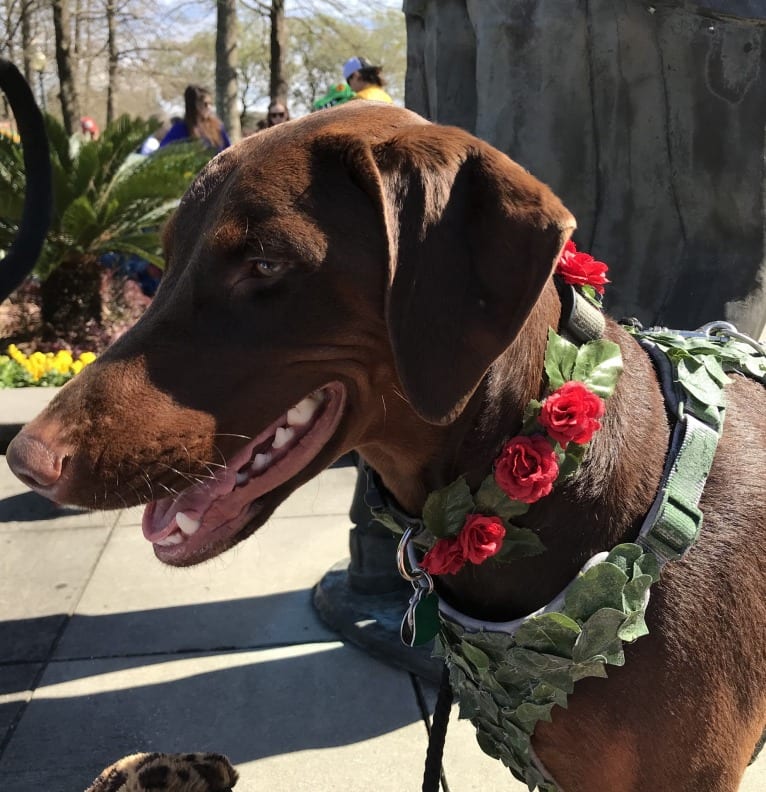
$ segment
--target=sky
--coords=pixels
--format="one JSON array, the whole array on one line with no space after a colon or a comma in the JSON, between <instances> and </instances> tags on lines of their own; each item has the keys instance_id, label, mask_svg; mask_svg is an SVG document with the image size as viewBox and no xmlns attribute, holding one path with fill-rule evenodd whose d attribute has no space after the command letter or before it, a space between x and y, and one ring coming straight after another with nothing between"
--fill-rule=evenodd
<instances>
[{"instance_id":1,"label":"sky","mask_svg":"<svg viewBox=\"0 0 766 792\"><path fill-rule=\"evenodd\" d=\"M173 24L183 23L191 34L215 21L215 4L210 0L159 0L158 7L164 10L165 17ZM348 19L355 16L362 17L365 11L376 8L402 9L403 0L342 0L343 16ZM333 3L326 3L321 0L285 0L286 16L296 15L303 8L310 5L330 11ZM341 4L336 1L335 5Z\"/></svg>"}]
</instances>

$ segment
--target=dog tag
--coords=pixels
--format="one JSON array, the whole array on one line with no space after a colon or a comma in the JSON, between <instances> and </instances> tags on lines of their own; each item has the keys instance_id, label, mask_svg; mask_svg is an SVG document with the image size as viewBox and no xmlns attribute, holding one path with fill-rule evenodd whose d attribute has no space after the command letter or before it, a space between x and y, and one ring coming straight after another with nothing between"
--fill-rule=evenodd
<instances>
[{"instance_id":1,"label":"dog tag","mask_svg":"<svg viewBox=\"0 0 766 792\"><path fill-rule=\"evenodd\" d=\"M413 594L410 600L408 609L403 618L400 631L401 640L407 645L412 647L424 644L433 639L439 631L438 596L433 592L426 594L424 589L418 588Z\"/></svg>"}]
</instances>

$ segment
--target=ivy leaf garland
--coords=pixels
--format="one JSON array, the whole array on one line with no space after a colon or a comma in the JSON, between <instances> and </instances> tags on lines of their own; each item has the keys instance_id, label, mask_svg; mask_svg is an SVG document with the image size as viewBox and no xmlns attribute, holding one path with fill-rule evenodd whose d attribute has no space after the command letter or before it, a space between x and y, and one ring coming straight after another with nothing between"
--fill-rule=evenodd
<instances>
[{"instance_id":1,"label":"ivy leaf garland","mask_svg":"<svg viewBox=\"0 0 766 792\"><path fill-rule=\"evenodd\" d=\"M544 612L526 619L513 635L502 632L469 632L442 616L442 627L435 646L435 654L444 658L450 668L451 682L461 704L460 716L469 718L477 729L477 739L484 752L502 761L518 779L543 792L556 792L556 787L545 780L531 760L531 738L539 720L549 721L554 706L565 707L576 682L587 677L607 677L607 665L621 666L624 662L623 642L630 642L647 633L644 617L649 599L649 585L659 577L659 565L653 555L634 543L625 543L617 546L607 555L579 575L566 591L561 609Z\"/></svg>"}]
</instances>

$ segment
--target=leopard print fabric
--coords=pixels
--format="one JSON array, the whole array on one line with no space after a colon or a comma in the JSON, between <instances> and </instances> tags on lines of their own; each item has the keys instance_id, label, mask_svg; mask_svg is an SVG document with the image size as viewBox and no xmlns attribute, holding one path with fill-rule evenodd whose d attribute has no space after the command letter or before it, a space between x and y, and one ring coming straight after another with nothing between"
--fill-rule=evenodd
<instances>
[{"instance_id":1,"label":"leopard print fabric","mask_svg":"<svg viewBox=\"0 0 766 792\"><path fill-rule=\"evenodd\" d=\"M170 754L158 753L139 753L123 758L103 771L85 792L230 792L238 779L238 774L225 756L210 753Z\"/></svg>"}]
</instances>

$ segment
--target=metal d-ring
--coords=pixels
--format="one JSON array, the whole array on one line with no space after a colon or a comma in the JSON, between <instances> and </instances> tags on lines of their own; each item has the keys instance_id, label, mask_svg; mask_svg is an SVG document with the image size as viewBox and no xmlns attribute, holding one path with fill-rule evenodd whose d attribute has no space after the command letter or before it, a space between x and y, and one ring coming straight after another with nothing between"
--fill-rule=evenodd
<instances>
[{"instance_id":1,"label":"metal d-ring","mask_svg":"<svg viewBox=\"0 0 766 792\"><path fill-rule=\"evenodd\" d=\"M399 575L412 584L415 589L425 589L427 594L433 592L433 581L430 574L418 565L414 547L410 543L420 530L420 526L409 526L404 532L397 548L396 558Z\"/></svg>"},{"instance_id":2,"label":"metal d-ring","mask_svg":"<svg viewBox=\"0 0 766 792\"><path fill-rule=\"evenodd\" d=\"M719 320L704 325L700 328L700 332L704 332L706 336L725 336L742 342L750 346L763 355L766 355L766 347L751 337L738 331L735 325L727 321Z\"/></svg>"}]
</instances>

